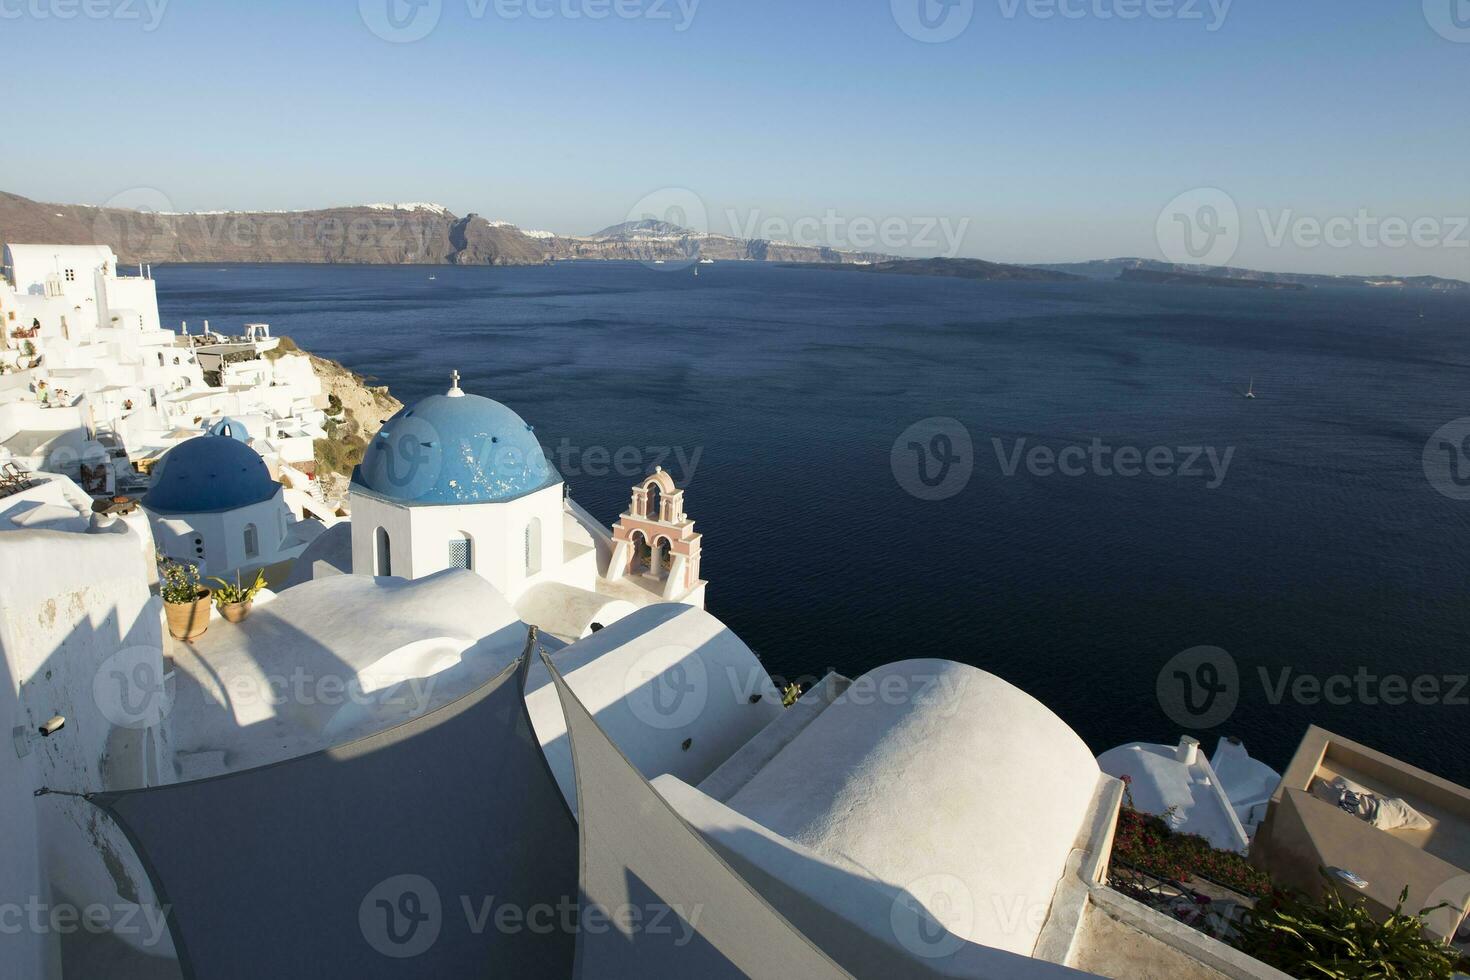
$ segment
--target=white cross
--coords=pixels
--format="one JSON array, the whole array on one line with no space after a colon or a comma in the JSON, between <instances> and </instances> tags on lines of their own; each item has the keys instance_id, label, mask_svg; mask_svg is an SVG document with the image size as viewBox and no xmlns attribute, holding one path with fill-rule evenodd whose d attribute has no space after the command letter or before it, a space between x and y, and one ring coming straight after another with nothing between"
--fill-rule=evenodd
<instances>
[{"instance_id":1,"label":"white cross","mask_svg":"<svg viewBox=\"0 0 1470 980\"><path fill-rule=\"evenodd\" d=\"M452 388L459 388L460 373L455 369L452 373Z\"/></svg>"}]
</instances>

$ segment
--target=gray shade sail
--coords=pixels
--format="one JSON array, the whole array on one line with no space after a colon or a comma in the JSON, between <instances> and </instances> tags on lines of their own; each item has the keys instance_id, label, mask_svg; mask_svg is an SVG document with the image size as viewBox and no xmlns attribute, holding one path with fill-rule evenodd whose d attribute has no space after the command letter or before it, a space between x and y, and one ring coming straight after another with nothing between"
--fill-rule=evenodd
<instances>
[{"instance_id":1,"label":"gray shade sail","mask_svg":"<svg viewBox=\"0 0 1470 980\"><path fill-rule=\"evenodd\" d=\"M185 976L221 980L232 978L415 977L465 978L491 976L566 978L573 967L573 932L560 924L576 909L576 828L529 725L522 696L526 656L475 691L405 724L344 746L260 768L193 782L90 797L121 825L137 849L164 904Z\"/></svg>"},{"instance_id":2,"label":"gray shade sail","mask_svg":"<svg viewBox=\"0 0 1470 980\"><path fill-rule=\"evenodd\" d=\"M548 659L543 656L556 686L571 740L576 777L581 845L581 904L574 976L580 980L740 980L845 978L849 976L751 889L669 806L601 730Z\"/></svg>"}]
</instances>

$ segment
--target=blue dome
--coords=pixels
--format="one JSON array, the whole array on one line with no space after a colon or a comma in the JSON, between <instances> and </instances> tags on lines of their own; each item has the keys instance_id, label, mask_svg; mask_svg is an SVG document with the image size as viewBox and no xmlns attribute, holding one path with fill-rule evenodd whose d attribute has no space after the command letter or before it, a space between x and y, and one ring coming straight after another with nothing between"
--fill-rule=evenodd
<instances>
[{"instance_id":1,"label":"blue dome","mask_svg":"<svg viewBox=\"0 0 1470 980\"><path fill-rule=\"evenodd\" d=\"M142 502L147 510L163 514L192 514L230 510L271 500L281 488L271 477L264 460L252 449L236 438L220 435L202 435L187 440L166 453L154 470L151 486Z\"/></svg>"},{"instance_id":2,"label":"blue dome","mask_svg":"<svg viewBox=\"0 0 1470 980\"><path fill-rule=\"evenodd\" d=\"M513 411L492 399L459 393L457 387L454 394L431 396L391 418L373 439L352 479L354 490L409 504L440 505L504 502L562 482L560 475L548 461L530 426Z\"/></svg>"},{"instance_id":3,"label":"blue dome","mask_svg":"<svg viewBox=\"0 0 1470 980\"><path fill-rule=\"evenodd\" d=\"M223 435L248 444L250 440L250 434L245 425L237 420L230 417L224 417L212 423L206 422L200 426L210 435Z\"/></svg>"}]
</instances>

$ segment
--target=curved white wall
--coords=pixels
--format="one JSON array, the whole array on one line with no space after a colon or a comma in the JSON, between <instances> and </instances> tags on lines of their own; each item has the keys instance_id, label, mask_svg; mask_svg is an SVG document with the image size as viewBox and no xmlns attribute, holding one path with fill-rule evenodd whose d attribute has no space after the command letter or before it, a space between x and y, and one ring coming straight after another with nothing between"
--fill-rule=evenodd
<instances>
[{"instance_id":1,"label":"curved white wall","mask_svg":"<svg viewBox=\"0 0 1470 980\"><path fill-rule=\"evenodd\" d=\"M862 677L728 801L731 808L818 853L858 865L878 880L913 893L950 931L980 944L1027 955L1032 951L1095 792L1100 771L1084 742L1043 704L1001 679L969 666L939 660L917 660L885 666Z\"/></svg>"},{"instance_id":2,"label":"curved white wall","mask_svg":"<svg viewBox=\"0 0 1470 980\"><path fill-rule=\"evenodd\" d=\"M719 620L700 609L681 604L659 604L643 608L555 654L552 661L606 734L647 778L669 773L692 785L698 784L755 734L782 713L780 697L765 669L745 644ZM526 701L537 736L563 793L575 812L576 798L574 768L560 704L546 668L539 661L532 664Z\"/></svg>"}]
</instances>

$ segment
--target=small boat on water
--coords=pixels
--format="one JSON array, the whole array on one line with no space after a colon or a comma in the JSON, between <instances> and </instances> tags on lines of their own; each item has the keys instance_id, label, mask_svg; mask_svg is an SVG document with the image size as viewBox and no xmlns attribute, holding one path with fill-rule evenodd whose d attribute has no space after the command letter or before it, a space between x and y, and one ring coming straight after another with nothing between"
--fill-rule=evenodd
<instances>
[{"instance_id":1,"label":"small boat on water","mask_svg":"<svg viewBox=\"0 0 1470 980\"><path fill-rule=\"evenodd\" d=\"M1247 399L1254 399L1258 396L1254 395L1253 386L1254 382L1252 377L1247 392L1243 395Z\"/></svg>"},{"instance_id":2,"label":"small boat on water","mask_svg":"<svg viewBox=\"0 0 1470 980\"><path fill-rule=\"evenodd\" d=\"M703 258L699 260L699 264L704 265L711 265L715 264L715 260L708 258Z\"/></svg>"}]
</instances>

